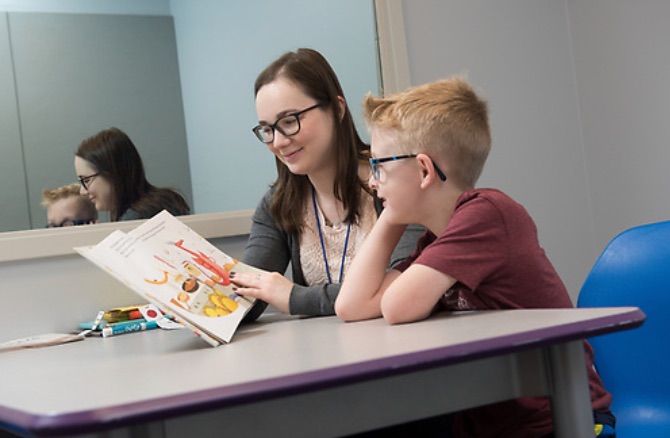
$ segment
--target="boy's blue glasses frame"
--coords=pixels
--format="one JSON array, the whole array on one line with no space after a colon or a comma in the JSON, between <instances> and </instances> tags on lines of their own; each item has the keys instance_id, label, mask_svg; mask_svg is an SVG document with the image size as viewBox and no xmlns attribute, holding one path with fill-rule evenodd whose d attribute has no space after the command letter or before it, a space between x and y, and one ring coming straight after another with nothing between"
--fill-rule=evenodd
<instances>
[{"instance_id":1,"label":"boy's blue glasses frame","mask_svg":"<svg viewBox=\"0 0 670 438\"><path fill-rule=\"evenodd\" d=\"M404 155L391 156L380 158L370 158L369 160L371 168L373 178L377 181L379 181L380 175L380 168L378 165L385 162L394 161L410 158L414 158L417 157L417 154L408 154ZM436 164L432 158L431 159L432 164L438 176L442 181L446 181L447 178L445 174Z\"/></svg>"}]
</instances>

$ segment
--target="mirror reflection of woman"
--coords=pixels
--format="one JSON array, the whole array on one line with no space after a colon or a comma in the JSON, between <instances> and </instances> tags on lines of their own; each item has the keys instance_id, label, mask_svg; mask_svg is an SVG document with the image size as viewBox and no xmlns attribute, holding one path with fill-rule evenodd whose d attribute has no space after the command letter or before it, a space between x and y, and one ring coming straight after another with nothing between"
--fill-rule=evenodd
<instances>
[{"instance_id":1,"label":"mirror reflection of woman","mask_svg":"<svg viewBox=\"0 0 670 438\"><path fill-rule=\"evenodd\" d=\"M268 303L285 313L316 316L334 314L334 303L350 261L376 221L380 206L365 183L370 175L369 148L359 137L337 76L325 58L316 51L304 48L283 55L261 72L255 83L256 107L259 123L253 130L258 139L275 155L278 177L260 202L254 214L244 262L270 272L259 275L236 273L231 279L239 286L238 293L262 300L251 312L247 320L258 318ZM403 259L413 249L422 230L408 228L394 255L394 262ZM282 275L291 263L291 280Z\"/></svg>"},{"instance_id":2,"label":"mirror reflection of woman","mask_svg":"<svg viewBox=\"0 0 670 438\"><path fill-rule=\"evenodd\" d=\"M77 176L81 184L81 194L87 196L95 204L97 211L110 211L111 222L150 218L164 209L176 216L189 214L190 208L184 197L175 190L153 186L146 178L143 164L137 149L127 134L117 128L113 127L101 131L83 141L75 152L74 165Z\"/></svg>"}]
</instances>

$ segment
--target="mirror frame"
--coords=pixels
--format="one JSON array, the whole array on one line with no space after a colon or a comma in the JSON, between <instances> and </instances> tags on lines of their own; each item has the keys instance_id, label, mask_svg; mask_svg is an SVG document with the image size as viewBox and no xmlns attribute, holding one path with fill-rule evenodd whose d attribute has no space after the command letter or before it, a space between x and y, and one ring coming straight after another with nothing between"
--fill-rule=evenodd
<instances>
[{"instance_id":1,"label":"mirror frame","mask_svg":"<svg viewBox=\"0 0 670 438\"><path fill-rule=\"evenodd\" d=\"M129 231L141 224L143 220L104 223L71 227L5 232L0 235L0 263L30 259L62 256L76 254L74 247L92 245L98 243L115 230ZM180 220L203 237L209 239L245 235L249 233L253 210L242 210L240 211L199 214L179 217Z\"/></svg>"}]
</instances>

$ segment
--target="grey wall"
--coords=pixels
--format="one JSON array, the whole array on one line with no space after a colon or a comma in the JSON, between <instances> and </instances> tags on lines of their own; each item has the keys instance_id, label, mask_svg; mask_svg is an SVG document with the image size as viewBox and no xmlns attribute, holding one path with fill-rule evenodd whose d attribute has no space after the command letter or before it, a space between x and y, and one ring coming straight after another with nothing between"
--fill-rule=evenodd
<instances>
[{"instance_id":1,"label":"grey wall","mask_svg":"<svg viewBox=\"0 0 670 438\"><path fill-rule=\"evenodd\" d=\"M610 238L623 229L643 223L665 220L670 218L670 101L670 57L667 52L670 41L670 2L651 0L598 0L584 1L568 0L568 8L582 125L582 131L597 245L600 249Z\"/></svg>"},{"instance_id":2,"label":"grey wall","mask_svg":"<svg viewBox=\"0 0 670 438\"><path fill-rule=\"evenodd\" d=\"M460 0L438 1L405 1L403 5L412 84L417 84L468 71L470 80L479 87L490 102L493 148L479 186L497 186L525 205L537 223L541 242L575 300L590 267L612 237L630 226L667 219L669 175L665 168L670 159L669 141L670 98L665 78L670 77L670 60L665 49L670 37L667 19L670 15L670 3L651 0L631 2L624 0L557 1L511 0L503 2Z\"/></svg>"}]
</instances>

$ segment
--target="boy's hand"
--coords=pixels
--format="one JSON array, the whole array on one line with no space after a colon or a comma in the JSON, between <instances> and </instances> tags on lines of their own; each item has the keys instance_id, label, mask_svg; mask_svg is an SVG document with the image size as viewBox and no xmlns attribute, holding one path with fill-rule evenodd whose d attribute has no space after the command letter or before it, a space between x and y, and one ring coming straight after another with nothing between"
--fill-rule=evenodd
<instances>
[{"instance_id":1,"label":"boy's hand","mask_svg":"<svg viewBox=\"0 0 670 438\"><path fill-rule=\"evenodd\" d=\"M386 271L392 253L407 226L395 224L386 219L386 209L381 214L370 233L356 254L346 275L335 304L336 315L344 321L351 321L381 317L381 300L385 290L400 273L395 270Z\"/></svg>"},{"instance_id":2,"label":"boy's hand","mask_svg":"<svg viewBox=\"0 0 670 438\"><path fill-rule=\"evenodd\" d=\"M282 275L276 272L271 273L267 272L255 273L237 273L231 272L230 277L232 282L237 286L234 290L239 295L257 298L268 303L284 313L289 313L289 303L290 293L293 286L292 282Z\"/></svg>"}]
</instances>

